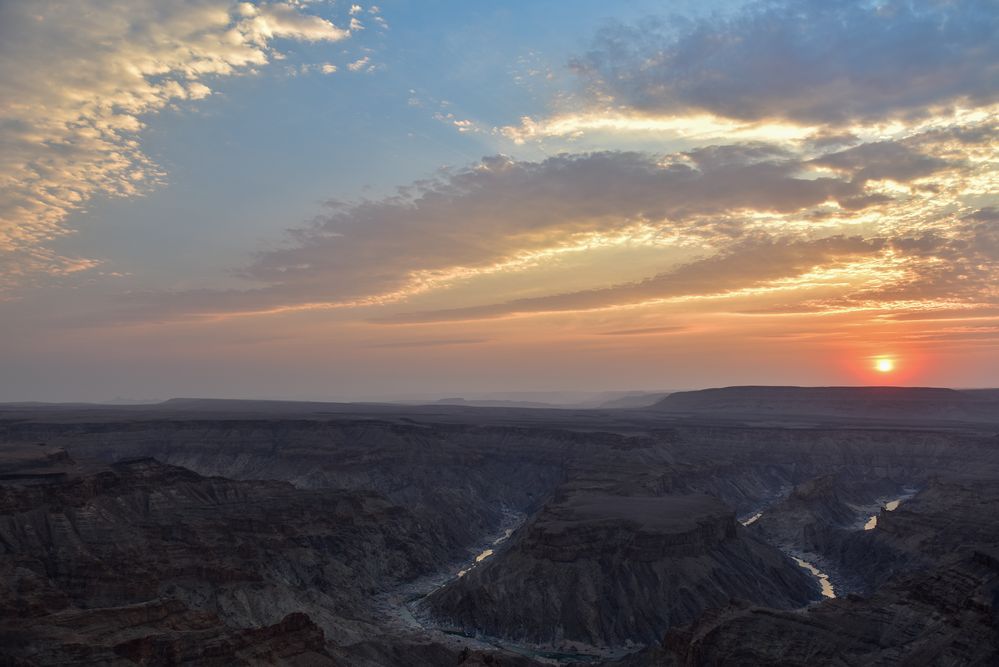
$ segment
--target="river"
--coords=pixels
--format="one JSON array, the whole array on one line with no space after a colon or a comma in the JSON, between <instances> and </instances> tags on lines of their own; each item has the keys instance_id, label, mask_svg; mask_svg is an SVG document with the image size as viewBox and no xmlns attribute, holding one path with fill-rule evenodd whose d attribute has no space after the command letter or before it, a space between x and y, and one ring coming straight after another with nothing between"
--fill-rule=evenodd
<instances>
[{"instance_id":1,"label":"river","mask_svg":"<svg viewBox=\"0 0 999 667\"><path fill-rule=\"evenodd\" d=\"M834 588L831 583L828 575L821 571L812 564L792 554L791 558L801 567L809 571L817 580L821 587L821 595L831 599L836 597Z\"/></svg>"},{"instance_id":2,"label":"river","mask_svg":"<svg viewBox=\"0 0 999 667\"><path fill-rule=\"evenodd\" d=\"M869 517L863 526L864 530L872 530L876 528L878 523L878 518L882 511L886 511L891 512L896 510L902 502L911 498L915 495L916 489L906 489L904 494L898 498L884 503L878 513Z\"/></svg>"},{"instance_id":3,"label":"river","mask_svg":"<svg viewBox=\"0 0 999 667\"><path fill-rule=\"evenodd\" d=\"M387 627L393 628L393 632L399 635L413 635L431 639L446 645L482 650L500 649L528 657L543 664L559 665L567 661L577 663L594 663L621 658L638 648L599 649L593 646L593 653L556 650L518 643L482 635L474 637L436 627L419 609L419 601L438 589L451 583L462 577L494 556L527 518L524 514L504 510L504 521L500 532L481 542L471 553L476 554L462 563L450 565L438 572L402 586L375 599L375 605Z\"/></svg>"}]
</instances>

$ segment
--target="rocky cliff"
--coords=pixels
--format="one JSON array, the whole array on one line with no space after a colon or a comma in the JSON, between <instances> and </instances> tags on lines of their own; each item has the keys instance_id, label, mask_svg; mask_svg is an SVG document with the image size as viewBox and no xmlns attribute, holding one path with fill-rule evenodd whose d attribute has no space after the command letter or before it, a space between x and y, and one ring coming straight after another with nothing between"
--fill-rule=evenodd
<instances>
[{"instance_id":1,"label":"rocky cliff","mask_svg":"<svg viewBox=\"0 0 999 667\"><path fill-rule=\"evenodd\" d=\"M730 509L712 497L701 495L649 497L620 496L573 491L558 498L522 529L508 549L450 585L431 594L424 606L436 621L463 633L488 635L562 648L623 646L654 641L669 626L690 621L706 609L727 603L733 596L779 607L800 606L818 597L818 587L799 567L774 549L752 538L737 524Z\"/></svg>"},{"instance_id":2,"label":"rocky cliff","mask_svg":"<svg viewBox=\"0 0 999 667\"><path fill-rule=\"evenodd\" d=\"M435 569L455 547L444 534L434 533L416 516L373 493L298 489L284 482L245 482L206 477L147 458L110 464L77 464L63 455L46 453L31 466L20 461L0 473L0 632L11 640L3 643L5 657L48 663L72 654L80 642L98 655L171 655L199 661L198 646L219 644L216 654L236 659L276 651L324 654L326 641L349 641L365 631L364 602L373 592Z\"/></svg>"},{"instance_id":3,"label":"rocky cliff","mask_svg":"<svg viewBox=\"0 0 999 667\"><path fill-rule=\"evenodd\" d=\"M786 612L756 607L735 608L706 616L688 628L670 630L660 648L635 657L621 665L635 666L749 665L774 664L802 667L821 664L906 665L993 665L999 661L999 560L995 551L974 551L956 561L923 572L897 579L870 598L855 596L829 601L802 612Z\"/></svg>"}]
</instances>

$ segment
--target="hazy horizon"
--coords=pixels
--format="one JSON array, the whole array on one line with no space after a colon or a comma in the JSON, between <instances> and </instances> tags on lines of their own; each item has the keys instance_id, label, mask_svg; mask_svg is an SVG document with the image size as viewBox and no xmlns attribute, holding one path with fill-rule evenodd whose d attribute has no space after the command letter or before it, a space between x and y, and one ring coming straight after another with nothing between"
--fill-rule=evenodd
<instances>
[{"instance_id":1,"label":"hazy horizon","mask_svg":"<svg viewBox=\"0 0 999 667\"><path fill-rule=\"evenodd\" d=\"M945 389L957 391L999 390L997 386L960 387L881 385L769 385L757 384L653 390L655 389L622 389L583 391L561 391L555 390L434 393L412 394L301 396L293 397L263 394L227 395L183 395L139 398L120 396L88 400L68 398L56 400L42 400L27 398L5 400L0 403L13 404L24 403L51 404L138 405L152 405L179 399L185 400L230 401L362 403L378 403L408 405L434 403L453 400L466 401L470 403L522 403L526 408L532 403L543 406L591 408L618 398L647 395L653 397L677 393L746 387L790 387L806 389L853 388L882 389Z\"/></svg>"},{"instance_id":2,"label":"hazy horizon","mask_svg":"<svg viewBox=\"0 0 999 667\"><path fill-rule=\"evenodd\" d=\"M184 0L170 3L44 0L0 4L0 401L101 401L188 396L294 400L385 400L390 396L465 396L517 392L660 391L743 385L989 387L999 375L999 85L999 15L993 2L683 0L679 1L456 3Z\"/></svg>"}]
</instances>

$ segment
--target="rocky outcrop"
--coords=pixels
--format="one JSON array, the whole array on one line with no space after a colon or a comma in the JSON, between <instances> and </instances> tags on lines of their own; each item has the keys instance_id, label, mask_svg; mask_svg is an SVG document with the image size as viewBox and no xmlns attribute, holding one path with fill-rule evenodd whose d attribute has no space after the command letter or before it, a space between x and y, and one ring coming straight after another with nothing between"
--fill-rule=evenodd
<instances>
[{"instance_id":1,"label":"rocky outcrop","mask_svg":"<svg viewBox=\"0 0 999 667\"><path fill-rule=\"evenodd\" d=\"M335 659L327 649L323 631L304 613L292 613L272 625L242 629L229 627L213 614L191 610L179 600L156 601L123 607L64 611L50 616L17 622L6 622L0 630L0 662L17 665L74 664L205 665L221 667L232 665L296 664L334 667L347 664Z\"/></svg>"},{"instance_id":2,"label":"rocky outcrop","mask_svg":"<svg viewBox=\"0 0 999 667\"><path fill-rule=\"evenodd\" d=\"M931 481L913 497L904 501L895 511L880 511L876 525L872 530L828 531L813 529L805 537L810 548L822 554L856 582L855 590L864 593L872 593L894 576L933 568L956 553L966 553L970 550L999 548L999 485L990 481L940 478Z\"/></svg>"},{"instance_id":3,"label":"rocky outcrop","mask_svg":"<svg viewBox=\"0 0 999 667\"><path fill-rule=\"evenodd\" d=\"M690 621L708 608L726 604L735 596L778 607L800 606L819 596L816 584L799 568L775 549L753 539L737 524L731 511L716 499L701 495L652 497L631 497L574 491L557 499L516 535L508 549L426 599L425 608L437 622L463 633L489 635L562 649L635 645L656 640L668 626Z\"/></svg>"},{"instance_id":4,"label":"rocky outcrop","mask_svg":"<svg viewBox=\"0 0 999 667\"><path fill-rule=\"evenodd\" d=\"M416 642L390 637L379 637L342 648L336 655L351 667L394 667L403 665L417 667L541 667L552 664L547 660L543 662L510 652L456 647L436 642Z\"/></svg>"},{"instance_id":5,"label":"rocky outcrop","mask_svg":"<svg viewBox=\"0 0 999 667\"><path fill-rule=\"evenodd\" d=\"M433 522L453 540L468 545L501 524L504 508L530 512L540 506L563 478L565 460L572 450L623 438L607 435L578 439L569 434L539 429L436 427L353 420L331 421L255 419L245 417L232 420L199 419L70 423L0 423L0 438L20 442L46 442L82 459L112 462L146 456L205 475L244 480L282 480L301 488L371 490ZM446 520L459 508L462 521Z\"/></svg>"},{"instance_id":6,"label":"rocky outcrop","mask_svg":"<svg viewBox=\"0 0 999 667\"><path fill-rule=\"evenodd\" d=\"M76 633L87 646L132 653L179 651L178 656L195 655L189 645L217 642L251 652L259 644L276 651L283 634L300 636L290 645L321 648L326 640L354 641L372 621L364 618L367 597L399 582L435 570L457 547L414 515L374 493L299 489L282 482L245 482L206 477L150 459L139 459L106 466L60 460L56 476L39 478L49 467L20 467L0 481L0 631L11 637L31 637L49 627L53 656L62 655L63 635ZM40 639L19 641L25 653L47 643ZM124 637L117 630L140 625L145 635ZM196 630L210 635L183 635Z\"/></svg>"},{"instance_id":7,"label":"rocky outcrop","mask_svg":"<svg viewBox=\"0 0 999 667\"><path fill-rule=\"evenodd\" d=\"M629 660L629 667L661 665L777 664L802 667L820 664L896 665L901 664L964 665L995 665L999 658L999 560L994 551L973 551L963 558L922 573L897 579L869 599L855 596L829 601L802 612L791 613L756 607L735 608L707 616L688 628L670 630L661 647Z\"/></svg>"},{"instance_id":8,"label":"rocky outcrop","mask_svg":"<svg viewBox=\"0 0 999 667\"><path fill-rule=\"evenodd\" d=\"M749 529L767 541L814 563L832 576L837 589L841 592L867 590L868 586L862 579L844 574L854 571L850 563L842 560L834 544L853 539L857 533L863 533L865 524L880 511L884 502L908 494L904 485L887 478L863 477L841 473L811 478L795 486L785 498L767 507Z\"/></svg>"}]
</instances>

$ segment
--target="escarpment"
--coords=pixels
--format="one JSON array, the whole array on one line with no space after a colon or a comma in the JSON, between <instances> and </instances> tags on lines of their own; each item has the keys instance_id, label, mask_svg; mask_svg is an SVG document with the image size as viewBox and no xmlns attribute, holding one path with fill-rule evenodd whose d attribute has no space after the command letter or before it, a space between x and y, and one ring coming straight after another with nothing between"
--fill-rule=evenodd
<instances>
[{"instance_id":1,"label":"escarpment","mask_svg":"<svg viewBox=\"0 0 999 667\"><path fill-rule=\"evenodd\" d=\"M577 491L556 499L516 535L512 544L487 563L468 572L452 584L429 595L424 608L437 622L464 633L487 635L557 647L579 645L597 647L622 646L652 641L671 625L688 622L706 609L739 597L780 607L800 606L819 596L816 584L786 556L750 536L736 523L732 511L713 497L701 495L648 497L618 496Z\"/></svg>"},{"instance_id":2,"label":"escarpment","mask_svg":"<svg viewBox=\"0 0 999 667\"><path fill-rule=\"evenodd\" d=\"M542 516L527 527L522 544L523 552L529 556L552 561L571 563L583 559L596 559L612 554L618 559L640 562L652 562L663 558L696 556L736 536L736 526L730 511L711 497L704 496L645 497L577 494L550 505Z\"/></svg>"}]
</instances>

